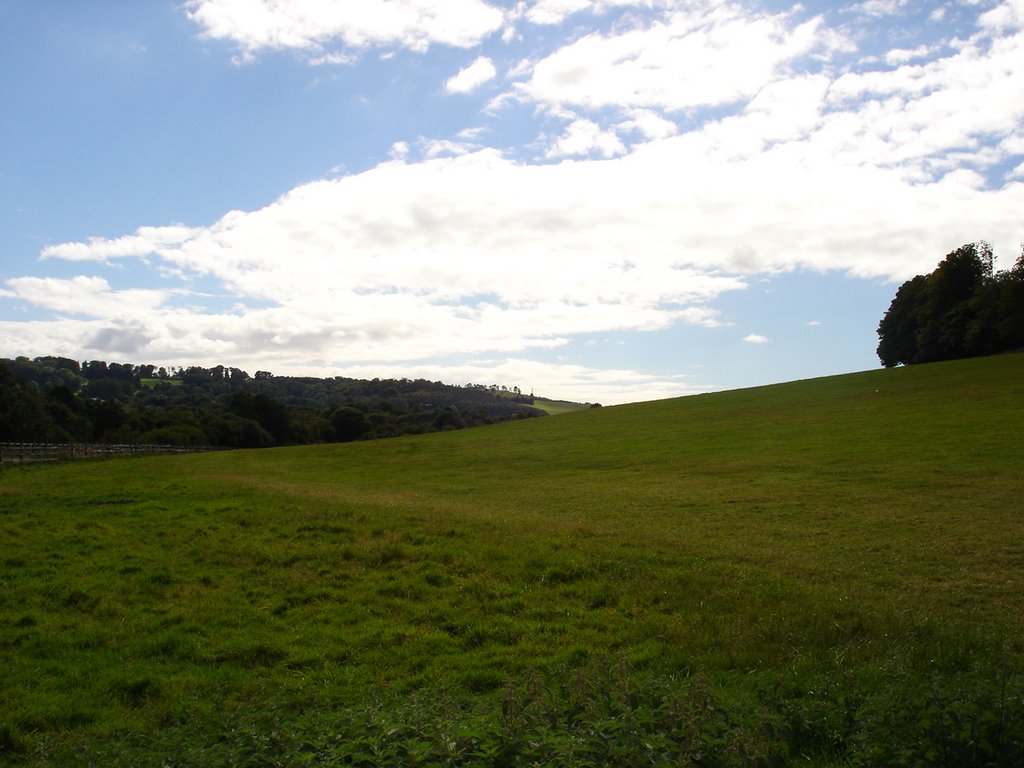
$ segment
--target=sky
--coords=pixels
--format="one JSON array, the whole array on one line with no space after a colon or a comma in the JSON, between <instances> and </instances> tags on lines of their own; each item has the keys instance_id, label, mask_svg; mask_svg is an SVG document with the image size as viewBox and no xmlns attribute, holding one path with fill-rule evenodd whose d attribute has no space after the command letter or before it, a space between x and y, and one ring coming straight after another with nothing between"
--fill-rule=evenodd
<instances>
[{"instance_id":1,"label":"sky","mask_svg":"<svg viewBox=\"0 0 1024 768\"><path fill-rule=\"evenodd\" d=\"M809 2L672 0L0 0L0 357L58 355L78 359L180 366L217 364L290 375L402 378L515 387L553 398L614 404L753 386L876 368L877 325L902 280L929 272L955 247L983 239L994 246L997 269L1012 266L1024 236L1024 0Z\"/></svg>"}]
</instances>

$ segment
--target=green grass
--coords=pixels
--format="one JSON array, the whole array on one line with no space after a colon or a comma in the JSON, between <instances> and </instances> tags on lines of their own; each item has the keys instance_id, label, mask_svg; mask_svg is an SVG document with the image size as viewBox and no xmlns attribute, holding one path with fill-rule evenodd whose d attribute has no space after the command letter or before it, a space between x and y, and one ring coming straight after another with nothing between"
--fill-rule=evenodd
<instances>
[{"instance_id":1,"label":"green grass","mask_svg":"<svg viewBox=\"0 0 1024 768\"><path fill-rule=\"evenodd\" d=\"M150 388L154 388L159 385L165 383L177 387L181 386L183 382L179 379L142 378L140 381L142 386Z\"/></svg>"},{"instance_id":2,"label":"green grass","mask_svg":"<svg viewBox=\"0 0 1024 768\"><path fill-rule=\"evenodd\" d=\"M543 411L550 415L554 415L588 409L590 405L571 401L553 400L542 398L534 398L533 407Z\"/></svg>"},{"instance_id":3,"label":"green grass","mask_svg":"<svg viewBox=\"0 0 1024 768\"><path fill-rule=\"evenodd\" d=\"M533 765L979 765L1020 763L1024 755L1024 407L1024 355L879 371L645 404L598 409L465 431L356 444L116 460L3 470L0 494L0 762L73 765Z\"/></svg>"}]
</instances>

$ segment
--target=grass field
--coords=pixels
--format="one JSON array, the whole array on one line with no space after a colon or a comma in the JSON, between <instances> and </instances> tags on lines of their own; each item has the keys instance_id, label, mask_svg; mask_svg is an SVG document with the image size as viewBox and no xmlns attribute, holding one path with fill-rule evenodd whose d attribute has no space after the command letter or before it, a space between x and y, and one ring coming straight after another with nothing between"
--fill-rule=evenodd
<instances>
[{"instance_id":1,"label":"grass field","mask_svg":"<svg viewBox=\"0 0 1024 768\"><path fill-rule=\"evenodd\" d=\"M872 372L629 406L610 407L471 430L364 443L92 462L3 470L0 489L0 763L72 765L1021 765L1024 756L1024 354Z\"/></svg>"},{"instance_id":2,"label":"grass field","mask_svg":"<svg viewBox=\"0 0 1024 768\"><path fill-rule=\"evenodd\" d=\"M585 404L571 401L553 400L539 397L534 399L533 407L543 411L550 415L557 415L586 409L591 406Z\"/></svg>"}]
</instances>

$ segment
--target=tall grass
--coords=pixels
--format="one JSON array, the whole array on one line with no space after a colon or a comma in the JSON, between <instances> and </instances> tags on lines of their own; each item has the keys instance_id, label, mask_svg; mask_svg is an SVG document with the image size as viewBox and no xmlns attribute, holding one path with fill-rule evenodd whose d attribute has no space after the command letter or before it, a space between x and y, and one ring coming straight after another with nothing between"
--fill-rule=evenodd
<instances>
[{"instance_id":1,"label":"tall grass","mask_svg":"<svg viewBox=\"0 0 1024 768\"><path fill-rule=\"evenodd\" d=\"M0 485L0 756L24 764L615 765L665 764L978 765L1024 763L1024 515L1024 356L1015 355L860 374L660 402L585 411L480 429L369 443L124 460L5 470Z\"/></svg>"}]
</instances>

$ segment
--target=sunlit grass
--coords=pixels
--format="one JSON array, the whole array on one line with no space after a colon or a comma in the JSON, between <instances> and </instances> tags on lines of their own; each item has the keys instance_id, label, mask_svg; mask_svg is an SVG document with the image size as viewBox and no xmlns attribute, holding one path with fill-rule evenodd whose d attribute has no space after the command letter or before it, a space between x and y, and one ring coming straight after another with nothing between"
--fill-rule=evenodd
<instances>
[{"instance_id":1,"label":"sunlit grass","mask_svg":"<svg viewBox=\"0 0 1024 768\"><path fill-rule=\"evenodd\" d=\"M581 403L570 401L553 400L544 398L535 398L532 404L534 408L541 410L550 415L554 415L582 410L589 408L590 406Z\"/></svg>"},{"instance_id":2,"label":"sunlit grass","mask_svg":"<svg viewBox=\"0 0 1024 768\"><path fill-rule=\"evenodd\" d=\"M503 749L489 764L529 764L531 744L546 744L536 760L571 766L597 746L576 731L650 716L646 732L670 763L700 746L668 728L670 706L681 724L706 731L705 764L816 756L821 763L871 764L908 737L889 720L931 707L935 733L914 755L964 741L942 712L954 712L981 733L984 715L998 716L1004 757L1024 728L1020 712L1024 577L1024 355L866 373L632 406L597 409L486 428L369 443L121 460L10 470L0 478L0 748L10 759L129 764L193 750L230 763L233 749L286 762L304 756L320 764L417 763L473 764L475 750ZM404 753L344 758L391 727ZM631 751L586 758L612 764L645 763L639 741ZM610 698L587 709L577 698L597 686ZM448 722L453 752L444 759L440 730Z\"/></svg>"}]
</instances>

